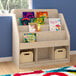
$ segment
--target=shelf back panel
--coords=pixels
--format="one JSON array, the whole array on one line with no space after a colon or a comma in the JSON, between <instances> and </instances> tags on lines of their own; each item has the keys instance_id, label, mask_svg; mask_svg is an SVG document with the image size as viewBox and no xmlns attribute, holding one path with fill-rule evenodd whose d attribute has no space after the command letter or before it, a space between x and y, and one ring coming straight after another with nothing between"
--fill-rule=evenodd
<instances>
[{"instance_id":1,"label":"shelf back panel","mask_svg":"<svg viewBox=\"0 0 76 76\"><path fill-rule=\"evenodd\" d=\"M38 59L47 59L49 56L49 51L48 53L49 49L50 48L40 48L42 49L38 49ZM44 52L46 53L43 53Z\"/></svg>"},{"instance_id":2,"label":"shelf back panel","mask_svg":"<svg viewBox=\"0 0 76 76\"><path fill-rule=\"evenodd\" d=\"M52 49L48 47L49 48L39 48L38 51L38 60L42 60L43 58L43 60L47 59L49 59L47 60L52 59L52 52L51 54ZM44 52L46 53L43 53Z\"/></svg>"},{"instance_id":3,"label":"shelf back panel","mask_svg":"<svg viewBox=\"0 0 76 76\"><path fill-rule=\"evenodd\" d=\"M59 17L58 12L58 10L56 9L13 9L11 12L15 14L16 14L16 18L18 19L22 17L23 17L22 14L22 12L34 12L35 14L35 18L36 16L36 12L40 12L40 11L44 12L47 11L48 13L48 17L54 18L58 18Z\"/></svg>"}]
</instances>

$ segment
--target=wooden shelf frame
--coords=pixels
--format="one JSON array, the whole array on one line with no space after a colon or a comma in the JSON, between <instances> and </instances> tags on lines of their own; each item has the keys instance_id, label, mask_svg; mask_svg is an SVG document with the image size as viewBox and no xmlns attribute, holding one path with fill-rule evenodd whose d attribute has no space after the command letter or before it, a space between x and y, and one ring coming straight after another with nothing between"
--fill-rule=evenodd
<instances>
[{"instance_id":1,"label":"wooden shelf frame","mask_svg":"<svg viewBox=\"0 0 76 76\"><path fill-rule=\"evenodd\" d=\"M13 60L14 62L19 68L26 68L26 67L37 67L37 66L46 66L46 65L53 65L53 64L66 63L70 61L70 34L69 34L69 31L68 31L67 24L66 24L64 17L62 13L58 13L58 10L55 9L32 9L32 10L22 10L22 9L15 9L10 12L13 13L13 19L12 20L13 20L12 31L14 33L12 35L13 38L12 38L13 40L12 41L13 44L12 45L13 45ZM54 31L53 33L52 31L49 31L49 24L48 24L48 19L45 19L45 25L41 25L41 32L35 32L37 36L37 42L33 42L33 43L24 43L24 41L23 41L23 33L25 32L25 33L29 33L29 27L28 26L21 26L19 25L19 20L18 21L19 17L22 17L22 13L23 11L27 11L28 12L28 11L34 11L36 16L36 12L38 12L38 11L48 11L49 14L49 18L51 17L51 18L60 18L61 19L61 23L63 27L61 31ZM29 62L29 63L24 63L22 64L20 63L20 61L19 61L19 54L20 54L20 50L23 50L23 49L34 49L35 56L34 56L35 58L34 59L35 59L35 61L31 63ZM56 60L54 59L54 49L55 47L62 47L62 46L66 47L67 50L67 58L65 59ZM47 48L47 51L46 50L42 50L42 51L44 51L45 54L47 52L47 55L44 54L44 55L42 54L42 56L40 55L42 57L43 56L44 58L39 59L39 54L38 54L41 50L38 50L43 48L44 49L44 48ZM51 52L51 54L49 56L48 53L50 53ZM48 58L45 58L45 57L47 57L48 54ZM49 51L49 49L52 49ZM20 12L18 13L18 12ZM45 35L47 35L45 36ZM51 58L49 59L49 58ZM48 52L47 51L48 51Z\"/></svg>"}]
</instances>

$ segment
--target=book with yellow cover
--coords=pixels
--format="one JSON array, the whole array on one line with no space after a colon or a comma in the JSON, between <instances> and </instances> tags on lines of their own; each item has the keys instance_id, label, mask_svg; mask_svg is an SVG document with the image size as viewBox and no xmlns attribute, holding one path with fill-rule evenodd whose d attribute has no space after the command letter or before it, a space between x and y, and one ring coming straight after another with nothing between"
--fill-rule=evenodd
<instances>
[{"instance_id":1,"label":"book with yellow cover","mask_svg":"<svg viewBox=\"0 0 76 76\"><path fill-rule=\"evenodd\" d=\"M43 25L44 23L44 18L33 18L33 22L39 24Z\"/></svg>"},{"instance_id":2,"label":"book with yellow cover","mask_svg":"<svg viewBox=\"0 0 76 76\"><path fill-rule=\"evenodd\" d=\"M29 34L24 33L24 43L27 43L36 42L36 33L27 33Z\"/></svg>"}]
</instances>

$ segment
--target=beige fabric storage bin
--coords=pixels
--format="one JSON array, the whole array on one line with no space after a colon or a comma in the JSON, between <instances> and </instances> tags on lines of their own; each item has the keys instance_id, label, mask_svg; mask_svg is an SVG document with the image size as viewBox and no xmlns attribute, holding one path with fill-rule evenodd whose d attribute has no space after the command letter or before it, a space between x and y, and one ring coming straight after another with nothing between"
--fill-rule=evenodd
<instances>
[{"instance_id":1,"label":"beige fabric storage bin","mask_svg":"<svg viewBox=\"0 0 76 76\"><path fill-rule=\"evenodd\" d=\"M29 52L22 52L20 55L20 63L31 62L33 62L33 52L31 51L27 51Z\"/></svg>"},{"instance_id":2,"label":"beige fabric storage bin","mask_svg":"<svg viewBox=\"0 0 76 76\"><path fill-rule=\"evenodd\" d=\"M55 59L62 59L66 58L66 49L64 48L60 48L62 49L56 49L55 52Z\"/></svg>"}]
</instances>

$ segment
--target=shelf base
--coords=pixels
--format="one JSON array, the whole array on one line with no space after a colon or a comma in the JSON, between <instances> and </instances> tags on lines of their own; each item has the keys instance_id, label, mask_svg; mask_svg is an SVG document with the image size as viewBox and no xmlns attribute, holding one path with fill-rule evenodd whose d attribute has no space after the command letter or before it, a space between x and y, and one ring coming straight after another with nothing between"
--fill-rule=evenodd
<instances>
[{"instance_id":1,"label":"shelf base","mask_svg":"<svg viewBox=\"0 0 76 76\"><path fill-rule=\"evenodd\" d=\"M69 59L65 59L57 60L48 60L50 59L46 60L38 61L37 63L33 62L34 63L28 63L20 64L19 68L23 69L21 68L28 68L36 67L47 66L51 65L50 66L52 65L59 64L69 63L71 61ZM45 64L44 65L44 63L45 63Z\"/></svg>"}]
</instances>

